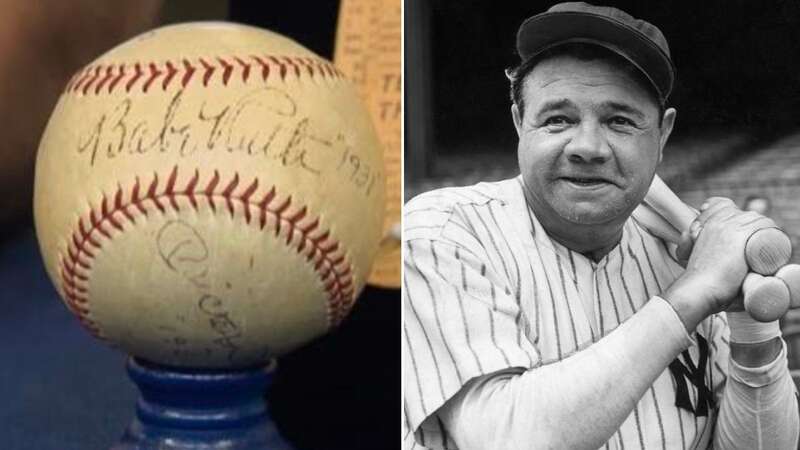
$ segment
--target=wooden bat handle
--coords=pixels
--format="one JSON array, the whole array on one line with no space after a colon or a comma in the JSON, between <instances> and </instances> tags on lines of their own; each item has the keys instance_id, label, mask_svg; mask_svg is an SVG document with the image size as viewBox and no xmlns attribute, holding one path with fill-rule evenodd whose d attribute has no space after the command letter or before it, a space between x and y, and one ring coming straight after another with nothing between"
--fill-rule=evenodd
<instances>
[{"instance_id":1,"label":"wooden bat handle","mask_svg":"<svg viewBox=\"0 0 800 450\"><path fill-rule=\"evenodd\" d=\"M780 278L787 286L789 290L791 302L790 303L790 309L800 308L800 265L796 264L788 264L778 270L774 277Z\"/></svg>"},{"instance_id":2,"label":"wooden bat handle","mask_svg":"<svg viewBox=\"0 0 800 450\"><path fill-rule=\"evenodd\" d=\"M791 256L791 240L784 232L777 228L766 228L754 232L747 241L745 251L745 258L751 270L762 275L773 275L780 268L788 263ZM682 201L656 174L644 201L676 228L682 231L688 229L691 224L697 216L696 212Z\"/></svg>"},{"instance_id":3,"label":"wooden bat handle","mask_svg":"<svg viewBox=\"0 0 800 450\"><path fill-rule=\"evenodd\" d=\"M658 175L655 175L644 201L656 212L664 218L673 226L677 229L681 231L688 229L698 214L687 205L663 182Z\"/></svg>"},{"instance_id":4,"label":"wooden bat handle","mask_svg":"<svg viewBox=\"0 0 800 450\"><path fill-rule=\"evenodd\" d=\"M788 264L779 270L775 276L769 276L765 277L752 272L747 275L742 286L745 308L755 319L764 322L768 322L776 320L783 316L789 307L795 308L800 306L800 265L794 264ZM645 204L640 204L632 214L637 222L652 234L670 243L677 244L680 237L679 233L661 216Z\"/></svg>"},{"instance_id":5,"label":"wooden bat handle","mask_svg":"<svg viewBox=\"0 0 800 450\"><path fill-rule=\"evenodd\" d=\"M790 292L785 282L774 277L760 278L753 277L749 274L742 287L746 309L755 320L768 321L776 320L786 312L790 303ZM755 232L748 240L745 251L745 257L751 270L756 266L759 272L771 275L788 262L792 246L786 234L776 229L765 229ZM675 228L682 231L688 229L697 216L695 211L679 199L656 174L644 201ZM788 247L788 251L780 248L782 245Z\"/></svg>"}]
</instances>

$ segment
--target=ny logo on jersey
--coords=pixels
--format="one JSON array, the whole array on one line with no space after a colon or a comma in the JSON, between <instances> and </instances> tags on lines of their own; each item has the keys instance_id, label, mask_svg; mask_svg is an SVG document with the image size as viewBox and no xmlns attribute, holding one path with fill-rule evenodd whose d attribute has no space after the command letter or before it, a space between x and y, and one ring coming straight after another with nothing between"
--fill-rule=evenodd
<instances>
[{"instance_id":1,"label":"ny logo on jersey","mask_svg":"<svg viewBox=\"0 0 800 450\"><path fill-rule=\"evenodd\" d=\"M709 358L707 341L701 335L697 334L697 341L699 349L699 359L696 366L692 360L688 350L684 350L682 354L685 365L677 358L668 366L676 385L676 398L675 405L695 414L695 416L708 416L708 412L709 408L714 409L716 405L714 399L713 394L705 383L705 374L707 365ZM687 380L697 389L697 404L693 408L690 397L687 384Z\"/></svg>"}]
</instances>

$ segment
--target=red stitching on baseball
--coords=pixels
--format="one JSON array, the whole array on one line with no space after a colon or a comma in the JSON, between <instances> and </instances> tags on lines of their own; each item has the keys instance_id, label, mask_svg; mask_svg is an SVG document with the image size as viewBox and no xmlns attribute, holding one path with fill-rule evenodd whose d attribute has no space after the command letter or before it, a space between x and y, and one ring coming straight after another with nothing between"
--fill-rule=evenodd
<instances>
[{"instance_id":1,"label":"red stitching on baseball","mask_svg":"<svg viewBox=\"0 0 800 450\"><path fill-rule=\"evenodd\" d=\"M77 91L90 73L90 69L94 67L90 65L76 73L75 79L71 89L74 91Z\"/></svg>"},{"instance_id":2,"label":"red stitching on baseball","mask_svg":"<svg viewBox=\"0 0 800 450\"><path fill-rule=\"evenodd\" d=\"M258 56L254 55L250 56L261 66L262 70L262 81L266 81L268 79L270 71L269 64L261 58Z\"/></svg>"},{"instance_id":3,"label":"red stitching on baseball","mask_svg":"<svg viewBox=\"0 0 800 450\"><path fill-rule=\"evenodd\" d=\"M82 91L83 94L85 95L91 86L94 82L99 77L101 72L103 68L102 66L96 66L95 70L93 70L93 74L83 86Z\"/></svg>"},{"instance_id":4,"label":"red stitching on baseball","mask_svg":"<svg viewBox=\"0 0 800 450\"><path fill-rule=\"evenodd\" d=\"M169 84L175 75L178 71L169 60L165 63L166 67L167 74L162 84L162 90L166 90Z\"/></svg>"},{"instance_id":5,"label":"red stitching on baseball","mask_svg":"<svg viewBox=\"0 0 800 450\"><path fill-rule=\"evenodd\" d=\"M294 71L296 77L300 77L300 70L299 65L301 62L299 58L296 60L292 58L284 57L280 58L283 59L289 66L293 67Z\"/></svg>"},{"instance_id":6,"label":"red stitching on baseball","mask_svg":"<svg viewBox=\"0 0 800 450\"><path fill-rule=\"evenodd\" d=\"M199 59L201 65L202 65L205 70L205 72L203 76L203 85L204 87L208 85L208 82L210 78L215 70L215 67L210 64L202 58Z\"/></svg>"},{"instance_id":7,"label":"red stitching on baseball","mask_svg":"<svg viewBox=\"0 0 800 450\"><path fill-rule=\"evenodd\" d=\"M94 93L98 94L104 85L111 79L114 66L112 65L106 67L105 74L103 78L99 81L95 88Z\"/></svg>"},{"instance_id":8,"label":"red stitching on baseball","mask_svg":"<svg viewBox=\"0 0 800 450\"><path fill-rule=\"evenodd\" d=\"M150 73L150 76L143 86L143 92L147 92L152 83L164 72L158 68L155 63L150 62L148 65Z\"/></svg>"},{"instance_id":9,"label":"red stitching on baseball","mask_svg":"<svg viewBox=\"0 0 800 450\"><path fill-rule=\"evenodd\" d=\"M119 183L113 196L103 195L99 207L90 205L86 214L80 217L59 259L61 283L67 305L87 330L100 339L105 339L99 326L90 316L88 289L89 274L97 250L103 249L104 241L98 239L98 233L110 242L114 237L110 228L123 232L128 224L137 224L129 209L134 208L146 217L153 206L163 215L169 209L180 213L182 207L177 198L186 198L194 211L199 209L197 198L205 198L211 211L217 213L215 197L223 200L231 217L235 215L235 205L241 205L246 223L256 225L263 231L269 223L274 229L276 238L283 230L286 234L285 244L294 246L296 252L312 265L319 277L328 296L328 324L336 327L344 318L354 304L354 283L351 266L337 241L332 238L329 230L320 228L320 217L309 217L307 205L300 205L292 211L292 196L280 198L273 185L259 198L256 194L260 181L256 177L249 183L241 183L238 172L226 183L220 183L220 175L216 170L204 188L199 182L200 174L197 169L182 189L178 185L178 167L174 166L163 186L156 172L144 195L141 194L141 184L138 176L127 194ZM251 208L256 210L258 220L251 212Z\"/></svg>"},{"instance_id":10,"label":"red stitching on baseball","mask_svg":"<svg viewBox=\"0 0 800 450\"><path fill-rule=\"evenodd\" d=\"M287 73L287 69L285 64L281 63L279 59L275 56L268 56L267 58L279 67L279 72L281 79L281 80L285 80L286 75Z\"/></svg>"},{"instance_id":11,"label":"red stitching on baseball","mask_svg":"<svg viewBox=\"0 0 800 450\"><path fill-rule=\"evenodd\" d=\"M74 74L72 76L68 81L65 87L65 92L71 92L73 88L77 81L79 79L83 72L81 69Z\"/></svg>"},{"instance_id":12,"label":"red stitching on baseball","mask_svg":"<svg viewBox=\"0 0 800 450\"><path fill-rule=\"evenodd\" d=\"M231 75L233 69L233 65L229 63L224 59L218 56L217 60L223 67L223 72L222 81L223 85L227 85L229 79Z\"/></svg>"},{"instance_id":13,"label":"red stitching on baseball","mask_svg":"<svg viewBox=\"0 0 800 450\"><path fill-rule=\"evenodd\" d=\"M191 79L196 69L189 61L184 59L183 62L185 73L181 80L181 86L186 87Z\"/></svg>"},{"instance_id":14,"label":"red stitching on baseball","mask_svg":"<svg viewBox=\"0 0 800 450\"><path fill-rule=\"evenodd\" d=\"M247 63L243 60L240 58L236 56L234 56L234 60L239 64L242 66L242 80L243 82L247 82L250 72L251 64Z\"/></svg>"},{"instance_id":15,"label":"red stitching on baseball","mask_svg":"<svg viewBox=\"0 0 800 450\"><path fill-rule=\"evenodd\" d=\"M125 68L124 64L120 64L119 67L118 75L113 79L109 85L108 89L108 93L111 93L117 85L125 75Z\"/></svg>"},{"instance_id":16,"label":"red stitching on baseball","mask_svg":"<svg viewBox=\"0 0 800 450\"><path fill-rule=\"evenodd\" d=\"M81 72L79 72L79 76L73 86L73 91L78 91L81 86L92 73L94 66L89 65Z\"/></svg>"},{"instance_id":17,"label":"red stitching on baseball","mask_svg":"<svg viewBox=\"0 0 800 450\"><path fill-rule=\"evenodd\" d=\"M134 74L133 78L131 78L125 86L126 92L130 92L130 91L135 84L136 82L142 75L143 74L140 63L135 63L134 66Z\"/></svg>"}]
</instances>

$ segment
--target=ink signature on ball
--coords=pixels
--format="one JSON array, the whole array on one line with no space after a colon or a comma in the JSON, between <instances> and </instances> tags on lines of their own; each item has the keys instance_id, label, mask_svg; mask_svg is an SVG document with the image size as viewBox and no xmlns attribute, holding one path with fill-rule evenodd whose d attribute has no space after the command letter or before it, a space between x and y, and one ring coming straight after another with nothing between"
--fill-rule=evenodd
<instances>
[{"instance_id":1,"label":"ink signature on ball","mask_svg":"<svg viewBox=\"0 0 800 450\"><path fill-rule=\"evenodd\" d=\"M196 305L207 321L208 325L216 336L211 342L220 350L226 352L226 359L232 363L241 349L240 341L243 337L243 330L232 318L223 299L209 292L210 288L207 280L209 252L206 242L194 227L182 220L172 220L165 223L156 234L156 244L159 256L168 268L191 283L201 291ZM176 356L189 353L187 346L188 340L180 335L179 331L171 326L162 326L158 329L171 335L164 341L175 346L173 352ZM179 315L177 319L185 324L185 316ZM211 349L205 348L206 354L212 354Z\"/></svg>"},{"instance_id":2,"label":"ink signature on ball","mask_svg":"<svg viewBox=\"0 0 800 450\"><path fill-rule=\"evenodd\" d=\"M274 87L262 87L251 91L232 101L221 101L211 96L196 106L186 100L183 88L176 92L160 114L144 113L137 110L137 102L131 97L126 97L95 119L90 118L88 130L78 135L77 154L88 155L89 166L94 166L102 160L106 161L155 154L169 154L184 158L215 152L265 158L287 168L296 168L312 176L332 174L346 179L361 192L369 197L377 183L382 182L383 175L380 167L372 167L354 151L354 146L342 132L325 134L307 117L302 114L295 99L287 92Z\"/></svg>"}]
</instances>

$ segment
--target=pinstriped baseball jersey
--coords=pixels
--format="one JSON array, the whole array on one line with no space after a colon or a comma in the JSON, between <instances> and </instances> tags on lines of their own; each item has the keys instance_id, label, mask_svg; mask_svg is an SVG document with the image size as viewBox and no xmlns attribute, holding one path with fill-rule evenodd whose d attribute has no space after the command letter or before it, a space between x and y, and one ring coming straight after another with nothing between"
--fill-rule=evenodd
<instances>
[{"instance_id":1,"label":"pinstriped baseball jersey","mask_svg":"<svg viewBox=\"0 0 800 450\"><path fill-rule=\"evenodd\" d=\"M410 201L404 209L403 347L404 387L404 448L457 449L435 412L471 378L512 367L533 368L561 360L592 345L640 309L651 298L666 289L683 270L671 257L662 242L630 219L625 223L620 243L598 263L549 239L525 200L521 177L494 183L481 183L470 187L441 189L423 194ZM687 394L692 405L699 405L698 387L665 370L647 391L613 437L605 444L604 449L681 449L708 448L716 411L712 408L705 417L675 406L680 393ZM709 356L701 377L713 393L718 406L727 373L728 349L728 328L723 315L713 315L702 322L693 335L695 344L678 359L693 371L700 366L701 352ZM698 348L707 342L707 353Z\"/></svg>"}]
</instances>

